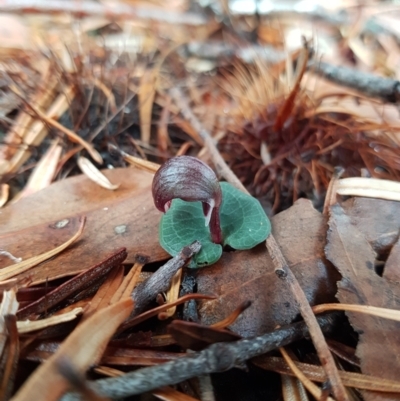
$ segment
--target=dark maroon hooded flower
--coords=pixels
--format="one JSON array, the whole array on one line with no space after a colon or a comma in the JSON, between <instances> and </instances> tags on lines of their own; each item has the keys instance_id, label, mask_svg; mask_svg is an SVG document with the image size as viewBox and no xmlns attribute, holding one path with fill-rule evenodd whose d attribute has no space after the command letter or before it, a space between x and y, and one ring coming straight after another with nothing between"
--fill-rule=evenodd
<instances>
[{"instance_id":1,"label":"dark maroon hooded flower","mask_svg":"<svg viewBox=\"0 0 400 401\"><path fill-rule=\"evenodd\" d=\"M177 156L164 163L156 173L153 180L152 191L154 202L157 209L163 212L167 212L173 199L178 198L189 202L201 200L206 221L206 226L210 224L210 231L213 242L218 243L222 243L222 236L219 218L219 210L222 200L222 192L217 178L213 170L206 164L197 158L189 156Z\"/></svg>"}]
</instances>

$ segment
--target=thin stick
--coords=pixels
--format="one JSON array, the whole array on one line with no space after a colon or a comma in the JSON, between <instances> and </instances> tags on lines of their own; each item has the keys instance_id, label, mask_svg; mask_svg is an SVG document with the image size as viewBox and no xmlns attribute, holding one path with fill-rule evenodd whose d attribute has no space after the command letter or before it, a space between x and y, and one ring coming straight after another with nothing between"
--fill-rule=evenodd
<instances>
[{"instance_id":1,"label":"thin stick","mask_svg":"<svg viewBox=\"0 0 400 401\"><path fill-rule=\"evenodd\" d=\"M161 267L148 279L137 286L133 289L132 297L135 303L134 309L131 316L135 316L142 312L149 303L160 293L166 291L169 287L172 278L178 270L184 266L191 257L201 249L201 245L199 241L194 241L193 243L183 248L180 252Z\"/></svg>"},{"instance_id":2,"label":"thin stick","mask_svg":"<svg viewBox=\"0 0 400 401\"><path fill-rule=\"evenodd\" d=\"M205 129L191 110L188 103L181 92L178 88L172 88L170 92L171 96L175 101L180 109L181 112L184 117L199 134L203 140L210 154L212 160L216 168L227 181L240 190L247 193L246 189L240 181L228 166L222 157L217 148L214 141L209 132Z\"/></svg>"},{"instance_id":3,"label":"thin stick","mask_svg":"<svg viewBox=\"0 0 400 401\"><path fill-rule=\"evenodd\" d=\"M122 398L146 392L168 385L176 384L188 379L216 372L221 372L242 364L249 359L306 337L308 333L307 326L303 321L253 339L248 339L227 343L216 343L200 352L190 354L165 363L130 372L122 376L102 379L93 383L89 386L101 396L116 398ZM324 331L330 331L334 324L334 315L329 317L319 318L319 322ZM77 394L70 393L62 397L61 401L74 401L81 400Z\"/></svg>"},{"instance_id":4,"label":"thin stick","mask_svg":"<svg viewBox=\"0 0 400 401\"><path fill-rule=\"evenodd\" d=\"M381 77L373 74L362 72L356 69L340 66L336 66L323 62L315 62L309 64L310 70L323 77L335 83L354 89L363 94L369 97L379 98L384 101L392 103L397 103L400 99L400 81L392 79Z\"/></svg>"},{"instance_id":5,"label":"thin stick","mask_svg":"<svg viewBox=\"0 0 400 401\"><path fill-rule=\"evenodd\" d=\"M283 347L279 349L279 350L288 365L293 373L308 391L314 396L316 400L322 399L323 394L321 389L316 385L308 378L306 376L297 366ZM327 397L326 400L329 401L333 401L332 397Z\"/></svg>"},{"instance_id":6,"label":"thin stick","mask_svg":"<svg viewBox=\"0 0 400 401\"><path fill-rule=\"evenodd\" d=\"M271 234L266 241L267 248L275 267L275 271L279 278L283 280L288 284L295 299L299 307L300 312L309 329L311 338L323 367L332 386L332 391L335 397L338 401L349 400L331 353L327 345L321 329L317 321L305 294L287 263L274 237Z\"/></svg>"}]
</instances>

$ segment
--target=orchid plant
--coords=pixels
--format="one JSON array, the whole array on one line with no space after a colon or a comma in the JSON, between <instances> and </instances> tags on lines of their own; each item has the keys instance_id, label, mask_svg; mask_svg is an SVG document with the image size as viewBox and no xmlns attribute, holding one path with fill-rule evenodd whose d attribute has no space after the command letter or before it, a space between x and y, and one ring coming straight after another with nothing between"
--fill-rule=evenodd
<instances>
[{"instance_id":1,"label":"orchid plant","mask_svg":"<svg viewBox=\"0 0 400 401\"><path fill-rule=\"evenodd\" d=\"M189 267L200 267L213 264L221 257L224 245L239 250L250 249L265 240L271 231L270 222L258 200L240 191L228 183L224 182L219 182L213 170L206 164L197 158L189 156L177 156L164 163L156 173L153 180L152 190L155 206L165 214L161 218L159 235L161 246L174 257L185 246L196 240L200 241L202 245L201 251L193 257Z\"/></svg>"}]
</instances>

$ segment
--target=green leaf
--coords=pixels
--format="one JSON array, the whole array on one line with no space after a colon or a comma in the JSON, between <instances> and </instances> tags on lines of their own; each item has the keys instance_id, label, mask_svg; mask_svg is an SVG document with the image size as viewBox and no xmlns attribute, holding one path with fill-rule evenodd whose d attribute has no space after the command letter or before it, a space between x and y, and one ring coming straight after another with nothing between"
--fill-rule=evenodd
<instances>
[{"instance_id":1,"label":"green leaf","mask_svg":"<svg viewBox=\"0 0 400 401\"><path fill-rule=\"evenodd\" d=\"M225 182L220 183L222 190L223 198L220 210L221 227L224 241L224 245L228 245L235 249L240 250L250 249L254 247L265 240L271 231L271 224L262 207L258 200L238 190L230 184Z\"/></svg>"},{"instance_id":2,"label":"green leaf","mask_svg":"<svg viewBox=\"0 0 400 401\"><path fill-rule=\"evenodd\" d=\"M186 202L179 199L174 199L170 208L162 217L160 224L160 244L170 255L174 256L178 254L183 247L188 245L196 240L200 241L202 245L201 251L193 257L189 267L200 267L212 264L219 260L222 254L222 246L218 244L214 244L211 240L209 229L205 225L205 219L202 209L201 202Z\"/></svg>"},{"instance_id":3,"label":"green leaf","mask_svg":"<svg viewBox=\"0 0 400 401\"><path fill-rule=\"evenodd\" d=\"M160 244L168 253L174 256L185 246L196 240L200 241L202 245L201 251L193 257L189 267L200 267L210 265L216 262L222 256L222 246L212 242L209 230L205 225L205 220L202 208L201 202L185 202L179 199L174 199L170 208L162 217L160 225ZM221 186L223 196L220 211L221 228L224 240L224 245L228 245L235 249L242 250L252 248L266 239L272 229L269 220L258 201L254 198L241 192L228 183L222 181Z\"/></svg>"}]
</instances>

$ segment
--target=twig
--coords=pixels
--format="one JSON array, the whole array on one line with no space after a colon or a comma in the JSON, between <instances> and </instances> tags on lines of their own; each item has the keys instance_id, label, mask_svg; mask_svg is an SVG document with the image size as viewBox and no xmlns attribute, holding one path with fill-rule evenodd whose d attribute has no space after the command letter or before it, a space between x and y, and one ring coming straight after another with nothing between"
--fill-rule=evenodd
<instances>
[{"instance_id":1,"label":"twig","mask_svg":"<svg viewBox=\"0 0 400 401\"><path fill-rule=\"evenodd\" d=\"M35 13L48 14L69 14L75 18L96 17L96 16L109 18L115 21L128 19L151 20L179 25L201 25L207 23L207 19L198 14L186 12L176 12L163 8L134 6L122 4L115 4L111 7L95 1L87 0L76 2L53 0L40 1L32 0L3 0L0 5L0 12L24 14L31 14Z\"/></svg>"},{"instance_id":2,"label":"twig","mask_svg":"<svg viewBox=\"0 0 400 401\"><path fill-rule=\"evenodd\" d=\"M283 280L288 284L297 303L301 314L309 329L310 335L322 365L332 386L332 391L335 397L339 401L348 400L347 394L340 377L333 358L324 338L322 331L313 312L304 292L300 286L296 278L287 263L274 237L271 234L267 239L266 244L270 255L275 267L275 271L279 278Z\"/></svg>"},{"instance_id":3,"label":"twig","mask_svg":"<svg viewBox=\"0 0 400 401\"><path fill-rule=\"evenodd\" d=\"M249 359L306 337L309 332L305 323L300 322L253 339L248 339L227 343L216 343L200 352L190 354L169 362L150 367L140 369L126 374L120 377L106 378L93 383L89 386L101 396L113 398L121 398L143 393L167 385L176 384L188 379L216 372L221 372L242 364ZM327 316L317 319L323 330L328 332L334 325L334 315ZM62 397L61 401L74 401L81 400L77 394L70 393Z\"/></svg>"},{"instance_id":4,"label":"twig","mask_svg":"<svg viewBox=\"0 0 400 401\"><path fill-rule=\"evenodd\" d=\"M332 356L325 341L324 337L305 295L296 278L288 266L281 251L272 234L267 238L266 245L275 266L277 275L288 283L293 295L299 306L300 312L310 331L310 335L318 354L327 376L331 382L333 392L338 401L348 400L348 398ZM171 90L171 94L181 109L183 115L200 134L210 152L211 157L213 161L220 169L223 176L233 185L244 192L249 193L246 189L227 165L218 151L208 131L203 128L201 124L192 112L178 89L175 88Z\"/></svg>"},{"instance_id":5,"label":"twig","mask_svg":"<svg viewBox=\"0 0 400 401\"><path fill-rule=\"evenodd\" d=\"M172 278L177 271L186 264L189 259L196 253L200 251L201 245L199 241L194 241L193 243L185 247L174 257L161 267L148 279L136 287L133 292L132 295L135 305L132 314L134 316L142 312L147 305L160 293L168 290Z\"/></svg>"},{"instance_id":6,"label":"twig","mask_svg":"<svg viewBox=\"0 0 400 401\"><path fill-rule=\"evenodd\" d=\"M318 75L340 85L352 88L369 97L377 98L390 103L397 103L400 99L400 81L371 74L347 67L331 65L325 62L318 62L311 60L308 64L307 68ZM266 62L274 64L278 63L285 59L285 54L272 48L257 45L238 48L228 43L218 42L209 43L197 42L192 42L186 45L185 51L190 55L195 55L199 57L211 59L229 58L236 57L241 59L246 62L254 62L261 59Z\"/></svg>"},{"instance_id":7,"label":"twig","mask_svg":"<svg viewBox=\"0 0 400 401\"><path fill-rule=\"evenodd\" d=\"M222 157L217 148L214 141L209 132L205 129L191 110L188 103L181 92L178 88L172 88L170 92L171 96L177 104L182 114L185 118L199 134L203 140L210 154L212 160L216 168L225 179L238 189L247 193L246 189L240 181L228 166Z\"/></svg>"},{"instance_id":8,"label":"twig","mask_svg":"<svg viewBox=\"0 0 400 401\"><path fill-rule=\"evenodd\" d=\"M310 69L317 74L335 83L354 89L363 94L369 97L379 98L380 99L390 103L396 103L400 101L400 81L379 76L359 71L359 70L341 66L336 66L323 62L313 62L308 64Z\"/></svg>"}]
</instances>

